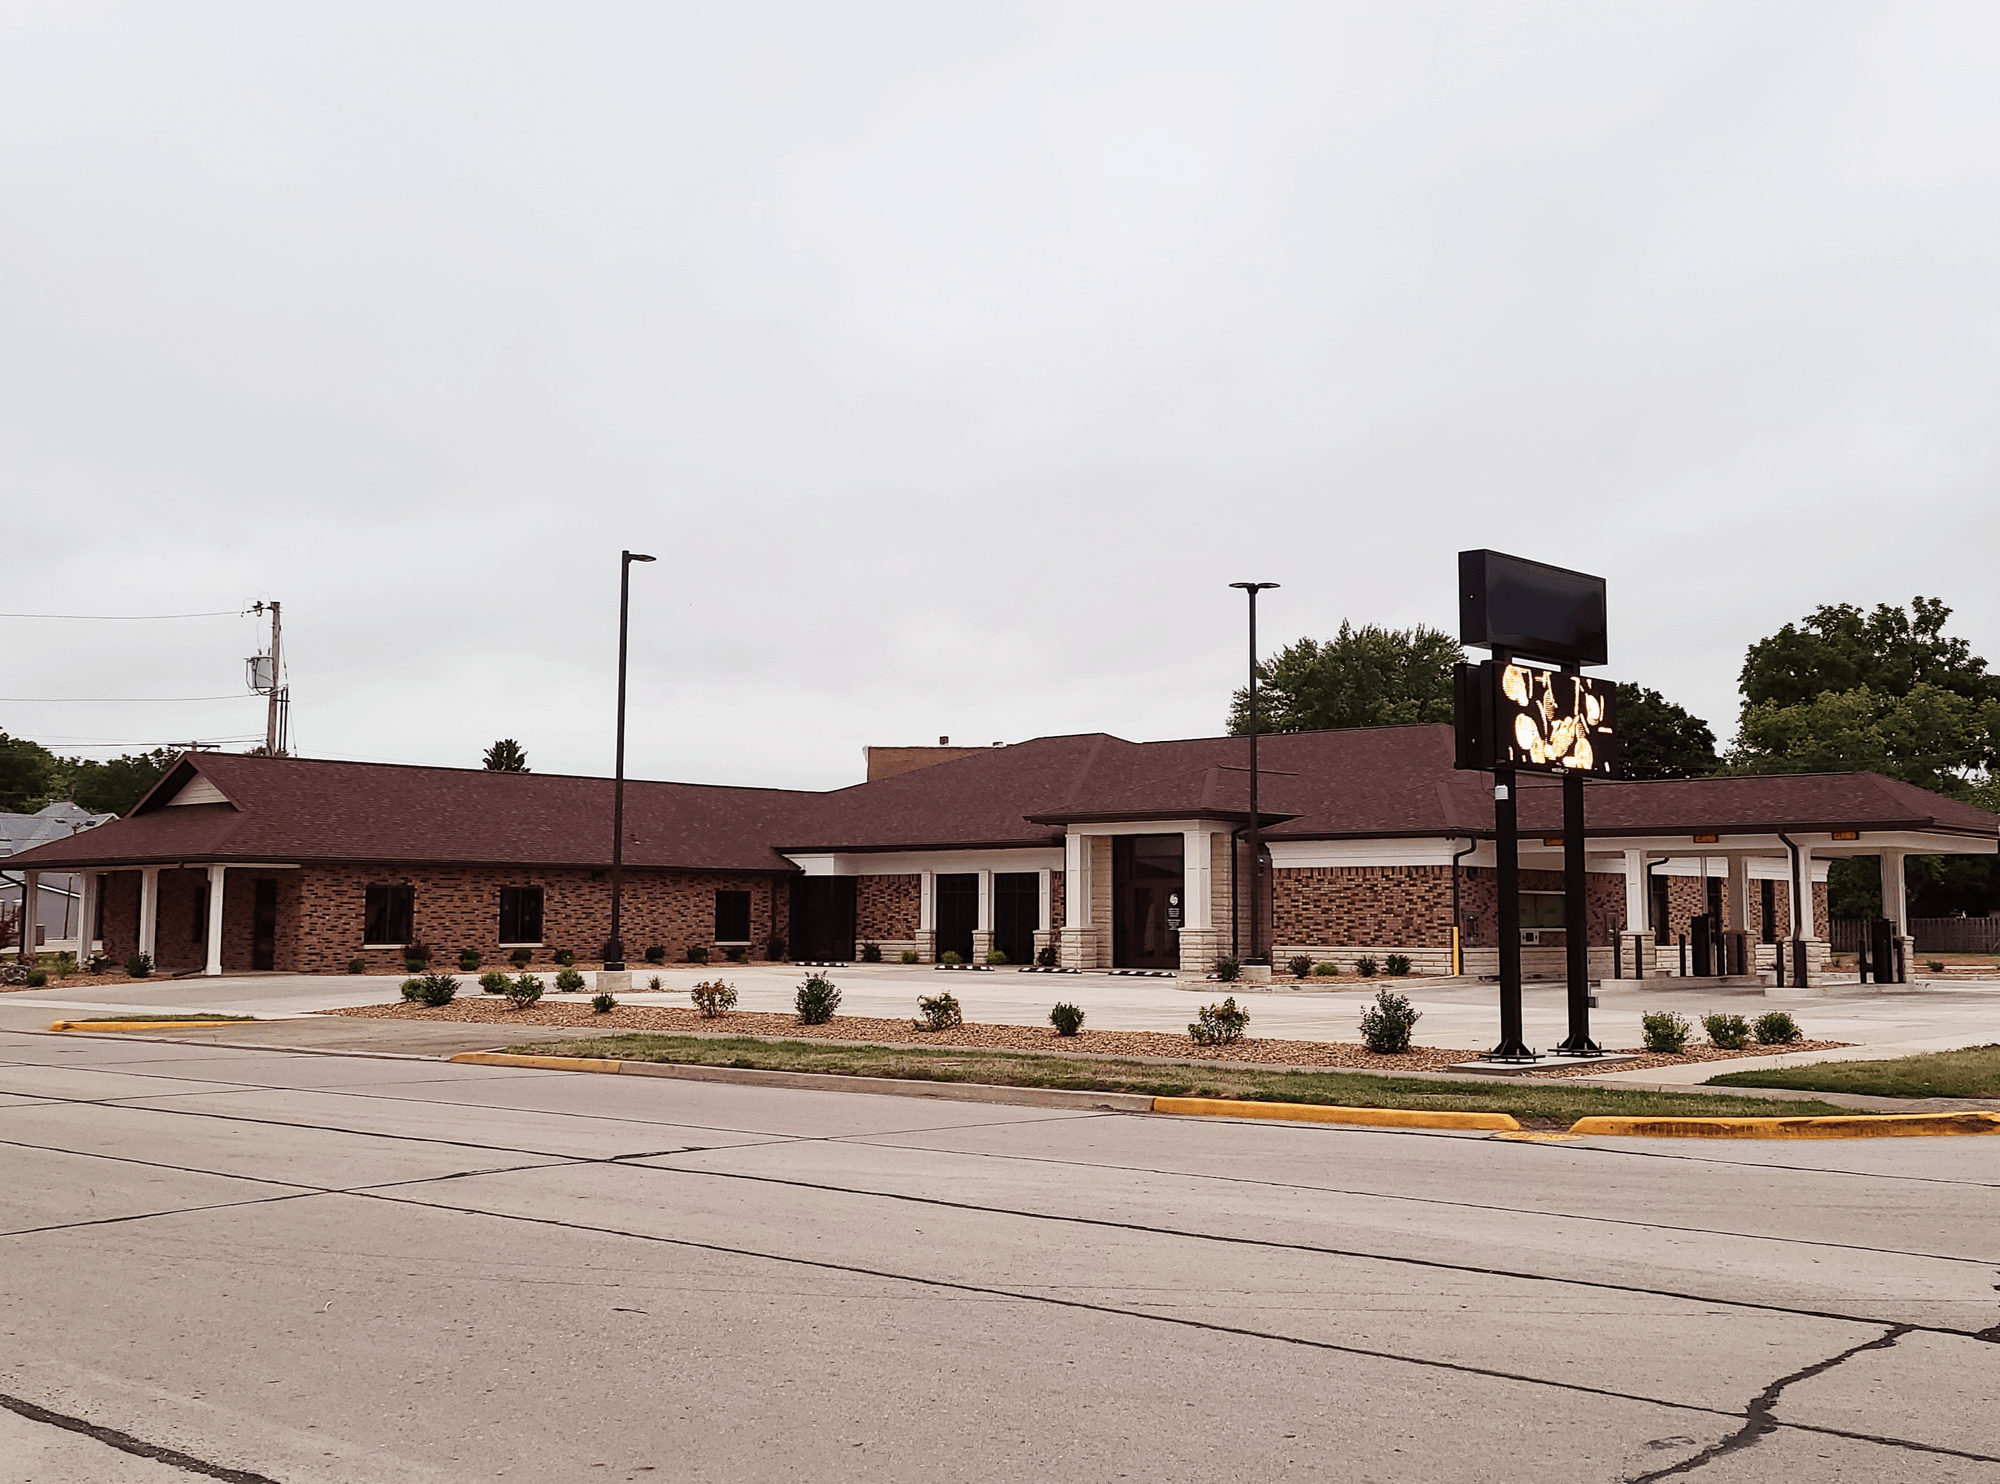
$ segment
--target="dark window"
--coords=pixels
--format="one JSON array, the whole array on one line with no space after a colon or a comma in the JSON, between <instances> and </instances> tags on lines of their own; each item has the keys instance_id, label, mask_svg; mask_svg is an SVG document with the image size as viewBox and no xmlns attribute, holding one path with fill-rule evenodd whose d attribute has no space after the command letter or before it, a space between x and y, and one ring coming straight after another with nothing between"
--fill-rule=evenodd
<instances>
[{"instance_id":1,"label":"dark window","mask_svg":"<svg viewBox=\"0 0 2000 1484\"><path fill-rule=\"evenodd\" d=\"M543 887L501 887L499 894L499 941L503 944L537 944L542 941L544 896Z\"/></svg>"},{"instance_id":2,"label":"dark window","mask_svg":"<svg viewBox=\"0 0 2000 1484\"><path fill-rule=\"evenodd\" d=\"M1566 924L1566 898L1564 894L1551 892L1522 892L1520 896L1520 924L1522 928L1563 928Z\"/></svg>"},{"instance_id":3,"label":"dark window","mask_svg":"<svg viewBox=\"0 0 2000 1484\"><path fill-rule=\"evenodd\" d=\"M195 944L206 944L209 912L209 885L205 880L197 887L195 900L192 939Z\"/></svg>"},{"instance_id":4,"label":"dark window","mask_svg":"<svg viewBox=\"0 0 2000 1484\"><path fill-rule=\"evenodd\" d=\"M1651 876L1653 905L1652 913L1656 945L1670 945L1674 940L1670 930L1670 883L1668 877L1656 873Z\"/></svg>"},{"instance_id":5,"label":"dark window","mask_svg":"<svg viewBox=\"0 0 2000 1484\"><path fill-rule=\"evenodd\" d=\"M715 898L715 941L719 944L743 944L750 942L751 893L747 890L717 890Z\"/></svg>"},{"instance_id":6,"label":"dark window","mask_svg":"<svg viewBox=\"0 0 2000 1484\"><path fill-rule=\"evenodd\" d=\"M971 962L973 952L973 934L977 927L979 879L977 873L939 873L934 879L934 918L935 934L934 951L939 960L947 950L957 953L962 961Z\"/></svg>"},{"instance_id":7,"label":"dark window","mask_svg":"<svg viewBox=\"0 0 2000 1484\"><path fill-rule=\"evenodd\" d=\"M1775 880L1766 879L1760 882L1761 894L1761 942L1766 943L1773 943L1777 942L1775 903Z\"/></svg>"},{"instance_id":8,"label":"dark window","mask_svg":"<svg viewBox=\"0 0 2000 1484\"><path fill-rule=\"evenodd\" d=\"M994 947L1006 954L1009 964L1029 964L1033 962L1036 932L1040 924L1040 877L1038 872L1003 873L993 877L994 902L993 921Z\"/></svg>"},{"instance_id":9,"label":"dark window","mask_svg":"<svg viewBox=\"0 0 2000 1484\"><path fill-rule=\"evenodd\" d=\"M367 886L365 893L364 943L380 945L402 945L412 941L414 888L409 885L392 885L376 884Z\"/></svg>"}]
</instances>

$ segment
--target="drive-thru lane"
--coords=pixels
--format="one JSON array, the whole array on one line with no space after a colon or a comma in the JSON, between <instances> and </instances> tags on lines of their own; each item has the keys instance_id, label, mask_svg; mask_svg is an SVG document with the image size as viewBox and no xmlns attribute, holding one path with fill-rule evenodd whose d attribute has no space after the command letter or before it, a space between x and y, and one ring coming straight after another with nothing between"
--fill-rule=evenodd
<instances>
[{"instance_id":1,"label":"drive-thru lane","mask_svg":"<svg viewBox=\"0 0 2000 1484\"><path fill-rule=\"evenodd\" d=\"M2000 1478L2000 1449L1987 1402L2000 1369L2000 1139L1729 1146L1523 1139L1203 1121L0 1032L0 1222L9 1297L0 1324L0 1454L41 1453L27 1479L197 1477L321 1480L1214 1478L1476 1479ZM78 1473L77 1449L101 1449L102 1471Z\"/></svg>"}]
</instances>

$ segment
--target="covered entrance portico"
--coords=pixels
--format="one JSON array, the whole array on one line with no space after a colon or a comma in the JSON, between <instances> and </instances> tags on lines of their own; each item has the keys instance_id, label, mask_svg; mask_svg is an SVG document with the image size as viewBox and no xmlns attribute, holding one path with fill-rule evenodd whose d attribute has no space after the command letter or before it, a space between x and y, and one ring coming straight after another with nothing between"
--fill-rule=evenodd
<instances>
[{"instance_id":1,"label":"covered entrance portico","mask_svg":"<svg viewBox=\"0 0 2000 1484\"><path fill-rule=\"evenodd\" d=\"M136 936L136 951L146 956L159 972L194 972L216 977L227 971L269 971L279 969L278 954L280 900L278 873L299 871L297 864L244 861L203 863L169 862L120 867L138 876ZM86 870L83 875L87 908L94 913L109 876ZM192 877L192 890L165 891L163 874ZM182 944L195 951L195 962L180 968ZM166 923L163 905L186 909ZM186 938L175 942L162 936L164 931Z\"/></svg>"},{"instance_id":2,"label":"covered entrance portico","mask_svg":"<svg viewBox=\"0 0 2000 1484\"><path fill-rule=\"evenodd\" d=\"M1152 819L1070 824L1065 837L1065 911L1060 943L1061 965L1077 969L1133 968L1204 977L1231 947L1233 821L1217 819Z\"/></svg>"}]
</instances>

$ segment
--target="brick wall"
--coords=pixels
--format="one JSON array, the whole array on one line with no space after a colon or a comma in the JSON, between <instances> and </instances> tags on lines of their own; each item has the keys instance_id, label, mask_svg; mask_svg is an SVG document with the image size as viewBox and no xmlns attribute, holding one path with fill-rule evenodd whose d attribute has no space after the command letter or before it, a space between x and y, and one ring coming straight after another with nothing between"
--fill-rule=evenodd
<instances>
[{"instance_id":1,"label":"brick wall","mask_svg":"<svg viewBox=\"0 0 2000 1484\"><path fill-rule=\"evenodd\" d=\"M1066 917L1065 872L1061 870L1051 871L1049 929L1058 931L1064 926Z\"/></svg>"},{"instance_id":2,"label":"brick wall","mask_svg":"<svg viewBox=\"0 0 2000 1484\"><path fill-rule=\"evenodd\" d=\"M919 873L887 875L863 875L856 880L856 937L863 941L913 941L919 922L921 882Z\"/></svg>"},{"instance_id":3,"label":"brick wall","mask_svg":"<svg viewBox=\"0 0 2000 1484\"><path fill-rule=\"evenodd\" d=\"M1452 915L1451 869L1448 865L1285 868L1276 870L1274 943L1306 945L1425 948L1448 946ZM1461 912L1467 926L1466 947L1497 945L1497 879L1491 868L1460 868ZM1595 871L1586 875L1586 939L1593 944L1608 944L1624 918L1624 877ZM1561 891L1564 884L1562 872L1523 869L1519 878L1522 891Z\"/></svg>"}]
</instances>

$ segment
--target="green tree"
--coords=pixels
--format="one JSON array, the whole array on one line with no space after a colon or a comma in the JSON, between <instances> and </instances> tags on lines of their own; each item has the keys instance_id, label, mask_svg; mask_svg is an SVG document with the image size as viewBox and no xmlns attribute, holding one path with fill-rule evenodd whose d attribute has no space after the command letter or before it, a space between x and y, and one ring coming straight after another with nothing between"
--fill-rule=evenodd
<instances>
[{"instance_id":1,"label":"green tree","mask_svg":"<svg viewBox=\"0 0 2000 1484\"><path fill-rule=\"evenodd\" d=\"M25 813L36 811L62 790L63 770L61 762L44 747L25 738L14 738L0 731L0 811Z\"/></svg>"},{"instance_id":2,"label":"green tree","mask_svg":"<svg viewBox=\"0 0 2000 1484\"><path fill-rule=\"evenodd\" d=\"M104 761L72 759L66 764L68 797L92 813L126 814L163 775L180 754L174 749L162 748L142 753L125 755Z\"/></svg>"},{"instance_id":3,"label":"green tree","mask_svg":"<svg viewBox=\"0 0 2000 1484\"><path fill-rule=\"evenodd\" d=\"M1447 634L1420 625L1407 630L1389 630L1372 625L1356 629L1344 620L1336 636L1325 642L1302 638L1259 666L1259 731L1292 732L1452 721L1454 668L1464 657L1461 646ZM1248 733L1248 688L1236 691L1228 720L1232 736Z\"/></svg>"},{"instance_id":4,"label":"green tree","mask_svg":"<svg viewBox=\"0 0 2000 1484\"><path fill-rule=\"evenodd\" d=\"M1807 704L1826 692L1846 692L1862 687L1881 694L1904 697L1923 684L1975 701L2000 699L2000 677L1989 673L1986 660L1972 653L1966 640L1943 636L1942 629L1952 610L1940 600L1917 596L1907 611L1898 606L1880 605L1869 615L1853 604L1821 605L1800 624L1787 624L1777 633L1750 646L1738 680L1745 708Z\"/></svg>"},{"instance_id":5,"label":"green tree","mask_svg":"<svg viewBox=\"0 0 2000 1484\"><path fill-rule=\"evenodd\" d=\"M1667 701L1657 690L1621 683L1616 686L1617 722L1625 777L1633 779L1685 779L1713 774L1721 767L1714 734L1709 724L1679 705Z\"/></svg>"},{"instance_id":6,"label":"green tree","mask_svg":"<svg viewBox=\"0 0 2000 1484\"><path fill-rule=\"evenodd\" d=\"M524 773L531 771L527 765L527 755L516 739L507 738L496 741L483 755L483 768L489 771Z\"/></svg>"},{"instance_id":7,"label":"green tree","mask_svg":"<svg viewBox=\"0 0 2000 1484\"><path fill-rule=\"evenodd\" d=\"M1804 773L1866 770L1878 772L1945 794L1965 797L1979 776L2000 764L2000 700L1976 700L1922 681L1904 695L1880 692L1863 685L1848 690L1823 692L1806 701L1786 704L1773 700L1746 706L1730 756L1731 771L1750 773Z\"/></svg>"}]
</instances>

